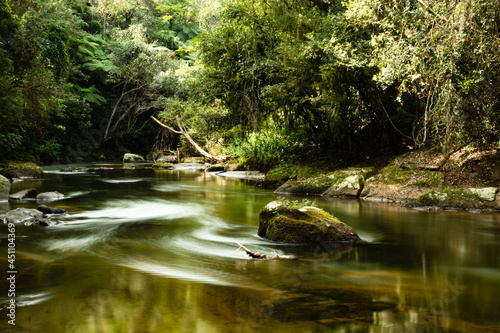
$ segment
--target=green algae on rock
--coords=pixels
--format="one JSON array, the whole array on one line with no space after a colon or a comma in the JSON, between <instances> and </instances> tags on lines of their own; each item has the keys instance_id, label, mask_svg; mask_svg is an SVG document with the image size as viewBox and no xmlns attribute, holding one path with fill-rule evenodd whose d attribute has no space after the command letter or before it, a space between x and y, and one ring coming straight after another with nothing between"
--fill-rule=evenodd
<instances>
[{"instance_id":1,"label":"green algae on rock","mask_svg":"<svg viewBox=\"0 0 500 333\"><path fill-rule=\"evenodd\" d=\"M273 201L264 207L261 211L259 216L260 220L258 235L266 239L277 242L291 244L335 243L356 243L362 241L354 229L320 208L298 204L287 201Z\"/></svg>"}]
</instances>

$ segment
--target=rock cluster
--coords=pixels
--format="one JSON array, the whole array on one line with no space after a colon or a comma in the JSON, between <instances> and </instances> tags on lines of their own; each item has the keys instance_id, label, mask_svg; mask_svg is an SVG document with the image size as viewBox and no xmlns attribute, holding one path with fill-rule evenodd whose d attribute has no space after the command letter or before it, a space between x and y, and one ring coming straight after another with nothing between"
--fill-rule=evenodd
<instances>
[{"instance_id":1,"label":"rock cluster","mask_svg":"<svg viewBox=\"0 0 500 333\"><path fill-rule=\"evenodd\" d=\"M52 226L60 223L59 222L48 217L48 215L63 214L67 212L66 210L57 208L53 208L42 205L37 209L19 208L5 212L0 214L0 221L3 221L4 224L10 223L19 224L30 226L36 225L37 226Z\"/></svg>"}]
</instances>

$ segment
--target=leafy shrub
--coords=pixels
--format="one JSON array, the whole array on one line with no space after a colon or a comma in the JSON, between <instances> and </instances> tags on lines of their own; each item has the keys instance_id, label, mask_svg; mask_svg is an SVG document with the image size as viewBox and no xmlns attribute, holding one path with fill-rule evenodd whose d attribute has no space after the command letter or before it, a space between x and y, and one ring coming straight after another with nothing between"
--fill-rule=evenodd
<instances>
[{"instance_id":1,"label":"leafy shrub","mask_svg":"<svg viewBox=\"0 0 500 333\"><path fill-rule=\"evenodd\" d=\"M258 132L253 132L242 138L234 138L230 144L229 149L231 155L237 156L244 161L249 166L260 167L267 170L272 166L303 149L305 144L303 138L299 138L299 133L282 129L274 123L270 121Z\"/></svg>"}]
</instances>

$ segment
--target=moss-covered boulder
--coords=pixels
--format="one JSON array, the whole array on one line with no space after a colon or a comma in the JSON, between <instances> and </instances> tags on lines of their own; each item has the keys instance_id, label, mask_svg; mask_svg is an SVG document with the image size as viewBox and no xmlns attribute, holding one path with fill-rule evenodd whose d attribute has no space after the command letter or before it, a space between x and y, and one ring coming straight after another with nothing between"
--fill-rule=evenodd
<instances>
[{"instance_id":1,"label":"moss-covered boulder","mask_svg":"<svg viewBox=\"0 0 500 333\"><path fill-rule=\"evenodd\" d=\"M1 174L10 179L36 179L43 178L43 169L34 163L29 162L23 163L14 162L10 162L0 167L0 174Z\"/></svg>"},{"instance_id":2,"label":"moss-covered boulder","mask_svg":"<svg viewBox=\"0 0 500 333\"><path fill-rule=\"evenodd\" d=\"M266 239L282 243L293 244L334 243L338 242L347 243L356 243L362 241L354 229L320 208L298 204L287 201L274 201L265 206L260 213L260 223L258 231L258 235Z\"/></svg>"},{"instance_id":3,"label":"moss-covered boulder","mask_svg":"<svg viewBox=\"0 0 500 333\"><path fill-rule=\"evenodd\" d=\"M0 201L7 201L9 197L10 193L11 184L9 180L5 177L1 175L0 176Z\"/></svg>"}]
</instances>

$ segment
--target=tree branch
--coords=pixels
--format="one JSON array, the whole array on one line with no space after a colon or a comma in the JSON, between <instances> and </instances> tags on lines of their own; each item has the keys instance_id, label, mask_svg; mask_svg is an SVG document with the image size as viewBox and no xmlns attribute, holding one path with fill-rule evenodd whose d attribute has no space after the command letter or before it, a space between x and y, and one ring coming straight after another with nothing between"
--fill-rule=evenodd
<instances>
[{"instance_id":1,"label":"tree branch","mask_svg":"<svg viewBox=\"0 0 500 333\"><path fill-rule=\"evenodd\" d=\"M448 20L444 17L437 13L422 0L417 0L419 4L420 4L430 13L442 20L446 22L448 22Z\"/></svg>"},{"instance_id":2,"label":"tree branch","mask_svg":"<svg viewBox=\"0 0 500 333\"><path fill-rule=\"evenodd\" d=\"M137 87L126 92L124 92L126 88L127 84L126 82L123 88L121 96L120 97L114 107L111 115L108 122L104 136L104 140L106 140L108 136L110 127L114 116L115 116L116 113L119 105L124 96L125 96L130 93L138 90L143 88L145 86L143 85L139 86L141 87Z\"/></svg>"},{"instance_id":3,"label":"tree branch","mask_svg":"<svg viewBox=\"0 0 500 333\"><path fill-rule=\"evenodd\" d=\"M177 116L173 119L175 119L180 130L176 130L173 128L161 122L153 116L151 116L152 119L161 126L176 134L183 135L194 148L202 155L207 158L211 160L215 160L221 162L222 162L223 158L221 157L216 157L210 154L201 148L190 136L185 130Z\"/></svg>"}]
</instances>

